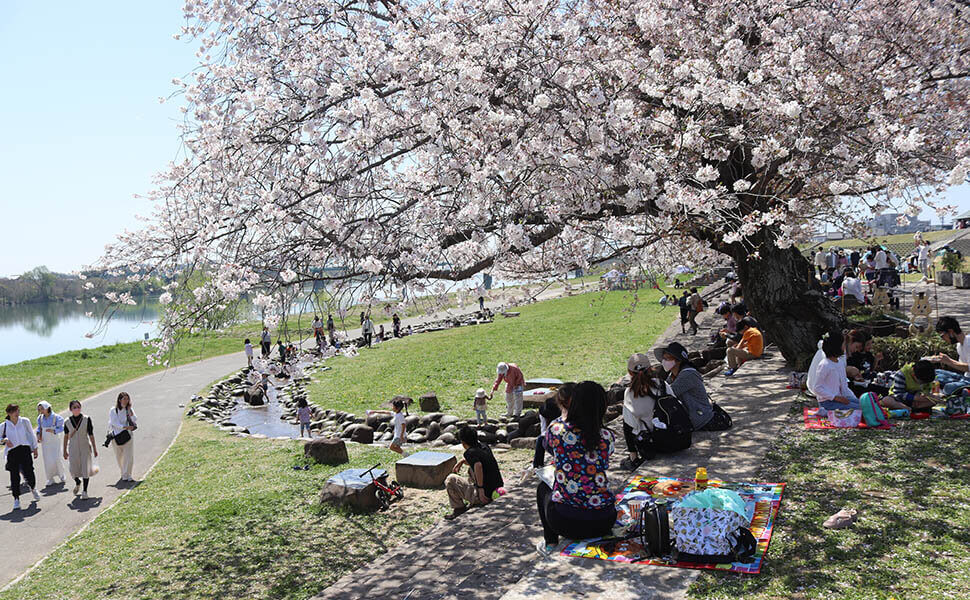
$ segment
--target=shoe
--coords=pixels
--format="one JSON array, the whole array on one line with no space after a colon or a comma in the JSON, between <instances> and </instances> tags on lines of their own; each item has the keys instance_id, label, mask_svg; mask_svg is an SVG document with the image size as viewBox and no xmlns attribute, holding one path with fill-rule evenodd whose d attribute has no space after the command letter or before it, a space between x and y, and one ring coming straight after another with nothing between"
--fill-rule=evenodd
<instances>
[{"instance_id":1,"label":"shoe","mask_svg":"<svg viewBox=\"0 0 970 600\"><path fill-rule=\"evenodd\" d=\"M14 501L13 506L13 510L20 510L21 508L20 502L19 498L15 498Z\"/></svg>"},{"instance_id":2,"label":"shoe","mask_svg":"<svg viewBox=\"0 0 970 600\"><path fill-rule=\"evenodd\" d=\"M730 368L726 370L725 369L724 374L727 378L728 377L732 376L736 371L736 369L732 369Z\"/></svg>"},{"instance_id":3,"label":"shoe","mask_svg":"<svg viewBox=\"0 0 970 600\"><path fill-rule=\"evenodd\" d=\"M35 502L40 500L40 496L38 492L35 488L31 488L31 493Z\"/></svg>"},{"instance_id":4,"label":"shoe","mask_svg":"<svg viewBox=\"0 0 970 600\"><path fill-rule=\"evenodd\" d=\"M55 483L53 479L48 479L45 485L45 487L50 487L54 485L54 483Z\"/></svg>"},{"instance_id":5,"label":"shoe","mask_svg":"<svg viewBox=\"0 0 970 600\"><path fill-rule=\"evenodd\" d=\"M524 486L535 473L535 467L530 465L524 468L521 474L519 484Z\"/></svg>"},{"instance_id":6,"label":"shoe","mask_svg":"<svg viewBox=\"0 0 970 600\"><path fill-rule=\"evenodd\" d=\"M539 540L536 545L536 549L539 554L545 557L549 557L553 552L556 546L557 545L552 544L548 544L543 540Z\"/></svg>"},{"instance_id":7,"label":"shoe","mask_svg":"<svg viewBox=\"0 0 970 600\"><path fill-rule=\"evenodd\" d=\"M831 529L842 529L851 526L855 521L857 517L857 510L844 508L838 512L831 516L823 523L823 527Z\"/></svg>"},{"instance_id":8,"label":"shoe","mask_svg":"<svg viewBox=\"0 0 970 600\"><path fill-rule=\"evenodd\" d=\"M77 496L79 493L81 486L80 484L76 484L73 489L73 495Z\"/></svg>"},{"instance_id":9,"label":"shoe","mask_svg":"<svg viewBox=\"0 0 970 600\"><path fill-rule=\"evenodd\" d=\"M453 520L459 516L463 514L469 510L469 506L463 506L465 507L457 508L453 509L452 513L445 516L445 520Z\"/></svg>"},{"instance_id":10,"label":"shoe","mask_svg":"<svg viewBox=\"0 0 970 600\"><path fill-rule=\"evenodd\" d=\"M80 499L85 500L89 499L88 493L86 491L82 491L81 496L80 494Z\"/></svg>"},{"instance_id":11,"label":"shoe","mask_svg":"<svg viewBox=\"0 0 970 600\"><path fill-rule=\"evenodd\" d=\"M639 467L643 463L643 459L638 457L636 460L632 460L628 457L621 460L620 464L620 468L626 470L632 471Z\"/></svg>"}]
</instances>

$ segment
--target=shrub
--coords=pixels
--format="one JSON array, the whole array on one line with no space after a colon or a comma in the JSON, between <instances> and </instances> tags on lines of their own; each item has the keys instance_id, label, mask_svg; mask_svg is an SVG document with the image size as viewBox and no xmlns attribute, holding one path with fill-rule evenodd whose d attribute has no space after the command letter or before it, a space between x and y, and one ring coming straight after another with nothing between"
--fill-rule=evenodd
<instances>
[{"instance_id":1,"label":"shrub","mask_svg":"<svg viewBox=\"0 0 970 600\"><path fill-rule=\"evenodd\" d=\"M962 263L962 259L956 252L946 251L942 258L942 264L943 270L951 272L963 272Z\"/></svg>"},{"instance_id":2,"label":"shrub","mask_svg":"<svg viewBox=\"0 0 970 600\"><path fill-rule=\"evenodd\" d=\"M904 339L896 337L881 337L873 338L872 350L874 354L882 353L883 358L878 367L885 370L895 370L908 363L918 361L921 357L945 353L956 358L953 347L942 340L938 334L932 333L926 333Z\"/></svg>"}]
</instances>

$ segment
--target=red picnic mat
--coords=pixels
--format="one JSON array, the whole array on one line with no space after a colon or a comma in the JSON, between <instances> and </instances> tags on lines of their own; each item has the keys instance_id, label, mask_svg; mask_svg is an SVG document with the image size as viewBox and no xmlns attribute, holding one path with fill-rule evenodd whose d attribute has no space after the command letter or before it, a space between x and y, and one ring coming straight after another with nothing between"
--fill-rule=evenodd
<instances>
[{"instance_id":1,"label":"red picnic mat","mask_svg":"<svg viewBox=\"0 0 970 600\"><path fill-rule=\"evenodd\" d=\"M818 415L819 407L809 407L805 406L803 410L804 423L806 429L839 429L831 424L826 417ZM884 430L891 429L892 425L888 424L877 427L869 427L863 419L857 427L859 429L873 429Z\"/></svg>"}]
</instances>

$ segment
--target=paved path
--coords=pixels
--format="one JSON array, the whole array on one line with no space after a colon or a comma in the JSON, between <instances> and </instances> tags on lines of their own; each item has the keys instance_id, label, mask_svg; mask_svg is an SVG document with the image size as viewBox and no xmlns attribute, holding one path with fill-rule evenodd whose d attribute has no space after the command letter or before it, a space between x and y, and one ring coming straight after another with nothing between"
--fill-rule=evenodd
<instances>
[{"instance_id":1,"label":"paved path","mask_svg":"<svg viewBox=\"0 0 970 600\"><path fill-rule=\"evenodd\" d=\"M112 388L83 401L83 412L92 418L98 447L101 472L90 480L89 500L76 499L71 492L74 483L41 489L41 502L28 504L29 494L20 496L24 510L10 511L12 501L6 472L0 507L0 538L21 541L16 552L7 552L0 566L0 585L7 584L52 551L55 547L93 519L143 478L146 472L171 443L179 429L184 409L178 404L186 404L192 396L218 377L232 372L245 365L243 353L239 353L202 360L143 377ZM133 437L135 460L133 473L134 483L121 482L113 447L105 449L100 445L105 436L108 413L122 389L130 394L140 427ZM34 464L39 487L44 485L46 478L41 457ZM23 408L24 414L36 417L36 411L27 406ZM36 418L31 423L36 426Z\"/></svg>"}]
</instances>

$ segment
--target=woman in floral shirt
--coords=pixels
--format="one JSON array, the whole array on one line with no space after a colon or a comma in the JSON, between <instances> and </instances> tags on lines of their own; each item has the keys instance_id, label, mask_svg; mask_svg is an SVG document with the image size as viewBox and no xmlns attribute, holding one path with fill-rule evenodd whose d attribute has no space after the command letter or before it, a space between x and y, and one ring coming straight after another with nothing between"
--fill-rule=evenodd
<instances>
[{"instance_id":1,"label":"woman in floral shirt","mask_svg":"<svg viewBox=\"0 0 970 600\"><path fill-rule=\"evenodd\" d=\"M567 413L551 423L545 435L544 442L547 450L553 458L556 468L553 488L541 482L537 491L538 510L544 533L544 541L539 543L538 550L544 554L549 553L562 536L571 539L585 539L609 535L616 520L614 496L608 488L607 470L610 456L614 449L614 437L611 431L601 428L606 406L606 392L598 383L587 381L576 385Z\"/></svg>"}]
</instances>

